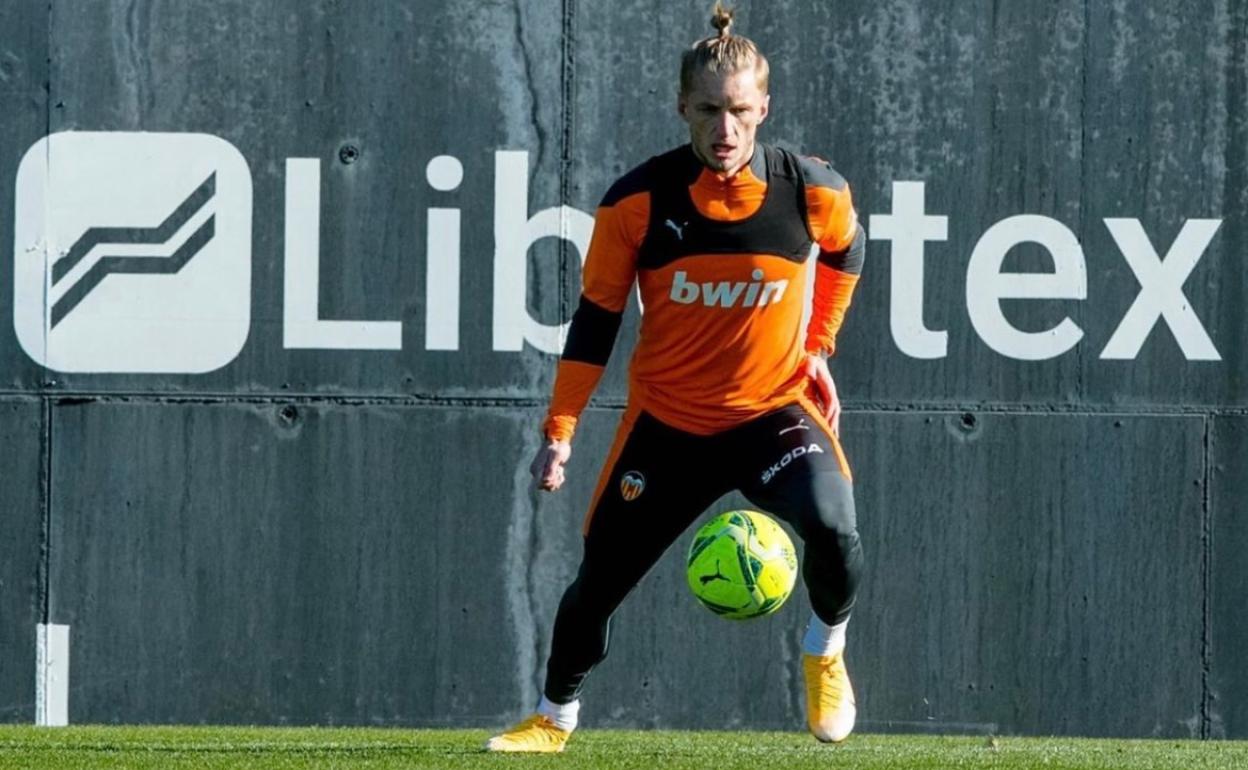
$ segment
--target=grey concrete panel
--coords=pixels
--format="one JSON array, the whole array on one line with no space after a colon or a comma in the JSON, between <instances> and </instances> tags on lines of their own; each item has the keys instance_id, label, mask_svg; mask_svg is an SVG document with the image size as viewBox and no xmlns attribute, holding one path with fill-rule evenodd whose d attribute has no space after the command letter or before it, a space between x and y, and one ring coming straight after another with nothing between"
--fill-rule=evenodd
<instances>
[{"instance_id":1,"label":"grey concrete panel","mask_svg":"<svg viewBox=\"0 0 1248 770\"><path fill-rule=\"evenodd\" d=\"M895 301L889 286L901 269L888 241L871 240L860 295L844 330L840 353L847 392L857 397L937 403L969 396L1000 401L1070 402L1077 399L1078 357L1070 354L1038 365L1006 358L986 345L972 324L967 308L967 268L974 245L991 224L1018 214L1045 215L1074 226L1081 214L1080 92L1086 45L1082 3L1065 1L1038 6L892 2L839 14L827 5L817 22L803 25L787 56L818 51L790 83L798 90L786 101L806 131L796 130L810 151L826 152L855 188L862 221L871 233L869 214L887 215L894 210L893 183L904 181L925 182L926 213L946 217L947 240L927 242L924 252L922 320L928 330L947 333L946 357L920 361L903 352L889 327ZM1077 302L1008 303L1005 316L1018 328L1036 332L1056 324L1065 313L1082 317ZM1036 271L1053 269L1041 250L1024 246L1012 251L1006 269ZM899 281L910 285L920 276L911 269Z\"/></svg>"},{"instance_id":2,"label":"grey concrete panel","mask_svg":"<svg viewBox=\"0 0 1248 770\"><path fill-rule=\"evenodd\" d=\"M32 722L35 718L36 625L42 621L43 606L40 589L40 561L43 530L43 461L44 433L43 406L37 400L0 399L0 445L6 448L0 491L0 507L3 535L0 539L0 649L4 651L4 663L0 667L0 722Z\"/></svg>"},{"instance_id":3,"label":"grey concrete panel","mask_svg":"<svg viewBox=\"0 0 1248 770\"><path fill-rule=\"evenodd\" d=\"M555 606L579 559L579 522L614 426L615 413L592 413L581 435L569 490L534 501L511 453L529 431L516 419L456 410L304 408L289 426L276 410L236 406L99 405L58 408L54 532L52 619L75 628L74 721L218 721L476 724L508 718L528 708L537 693ZM967 432L959 416L875 415L848 424L846 441L858 470L860 520L872 567L853 628L851 655L867 728L1117 735L1188 735L1200 709L1200 459L1204 433L1200 418L981 417ZM694 726L800 724L796 643L809 606L800 594L780 616L751 624L728 624L696 607L682 581L683 538L622 609L609 658L587 689L586 724ZM479 443L452 454L428 439L442 434L477 436ZM923 468L923 472L876 479L873 468ZM433 579L422 583L410 566L423 560ZM507 655L498 653L499 618L505 619ZM481 473L509 467L482 485Z\"/></svg>"},{"instance_id":4,"label":"grey concrete panel","mask_svg":"<svg viewBox=\"0 0 1248 770\"><path fill-rule=\"evenodd\" d=\"M226 722L345 724L495 724L534 704L535 640L529 583L533 515L515 448L531 445L531 417L488 410L108 403L60 406L56 408L50 617L71 627L74 653L70 719L75 722Z\"/></svg>"},{"instance_id":5,"label":"grey concrete panel","mask_svg":"<svg viewBox=\"0 0 1248 770\"><path fill-rule=\"evenodd\" d=\"M24 150L47 132L47 99L49 16L46 4L24 3L6 3L0 10L0 160L0 274L6 276L0 291L0 385L0 390L27 390L38 388L43 379L42 370L23 353L12 330L13 304L12 282L6 277L13 274L15 256L13 252L15 206L13 181Z\"/></svg>"},{"instance_id":6,"label":"grey concrete panel","mask_svg":"<svg viewBox=\"0 0 1248 770\"><path fill-rule=\"evenodd\" d=\"M1242 696L1248 686L1248 671L1245 667L1243 651L1248 643L1248 623L1245 619L1244 597L1248 592L1248 569L1244 557L1248 543L1245 523L1248 519L1248 490L1244 481L1248 476L1248 419L1241 417L1220 417L1213 420L1210 473L1211 482L1210 503L1212 524L1210 532L1211 579L1209 605L1211 613L1209 707L1210 734L1214 737L1237 737L1248 735L1248 709Z\"/></svg>"},{"instance_id":7,"label":"grey concrete panel","mask_svg":"<svg viewBox=\"0 0 1248 770\"><path fill-rule=\"evenodd\" d=\"M53 93L57 104L51 130L202 132L221 136L239 149L250 166L254 191L253 313L250 337L240 357L220 371L194 376L73 375L61 379L70 390L274 391L531 396L548 391L553 357L532 351L494 352L491 338L494 242L495 150L527 151L530 185L527 215L560 203L563 129L560 8L548 3L391 3L366 9L335 2L93 5L53 2ZM403 351L284 350L282 342L286 158L320 159L320 318L336 320L403 321ZM462 215L459 351L425 350L427 211L432 207L458 209ZM530 249L530 310L538 320L553 324L561 314L559 241L547 237ZM450 192L436 191L426 179L426 164L439 155L452 155L462 163L463 181ZM348 145L357 152L350 164L340 159Z\"/></svg>"},{"instance_id":8,"label":"grey concrete panel","mask_svg":"<svg viewBox=\"0 0 1248 770\"><path fill-rule=\"evenodd\" d=\"M981 729L1004 733L1199 737L1201 700L1203 468L1204 420L1196 417L976 416L972 427L962 415L870 415L847 420L847 446L858 472L860 524L871 567L855 625L851 660L860 672L862 718L883 728Z\"/></svg>"},{"instance_id":9,"label":"grey concrete panel","mask_svg":"<svg viewBox=\"0 0 1248 770\"><path fill-rule=\"evenodd\" d=\"M866 731L986 732L1012 734L1199 736L1201 711L1203 419L977 415L971 428L960 414L852 414L845 421L845 444L856 471L859 522L869 570L850 630L849 662L859 697L861 726ZM585 725L801 729L803 716L799 644L810 606L802 589L778 615L756 622L731 623L698 608L684 583L682 561L692 530L682 537L624 604L613 627L612 652L586 686L582 716ZM579 440L603 440L602 424L590 421ZM710 507L715 512L746 504L734 494Z\"/></svg>"},{"instance_id":10,"label":"grey concrete panel","mask_svg":"<svg viewBox=\"0 0 1248 770\"><path fill-rule=\"evenodd\" d=\"M1120 4L1089 5L1088 38L1102 43L1088 59L1083 132L1086 215L1080 231L1089 267L1089 310L1083 323L1088 341L1083 388L1089 402L1123 404L1244 404L1244 390L1239 384L1248 362L1238 341L1245 327L1243 285L1226 277L1239 272L1248 206L1243 160L1248 118L1241 106L1246 96L1243 53L1248 43L1248 10L1241 4L1212 0L1181 6L1152 5L1143 13ZM1222 219L1215 236L1181 287L1187 303L1215 345L1221 361L1188 361L1167 319L1158 321L1133 361L1097 360L1140 291L1140 284L1103 220L1114 217L1139 218L1158 256L1165 257L1188 219Z\"/></svg>"},{"instance_id":11,"label":"grey concrete panel","mask_svg":"<svg viewBox=\"0 0 1248 770\"><path fill-rule=\"evenodd\" d=\"M1225 4L1139 9L1104 3L1089 12L1081 2L1039 5L887 3L859 16L840 17L826 36L819 24L808 25L811 45L825 36L829 58L801 103L805 112L826 105L807 124L832 126L835 161L859 185L861 209L874 213L892 210L891 183L900 180L925 180L928 213L948 216L948 241L926 245L924 323L931 329L948 331L948 357L926 362L907 357L887 341L885 309L894 312L888 284L898 266L886 241L872 241L857 314L847 324L845 346L850 392L931 403L965 398L1012 402L1169 403L1191 401L1194 385L1210 401L1239 402L1241 392L1219 384L1235 363L1213 365L1183 360L1166 330L1156 330L1134 362L1102 361L1099 356L1139 288L1102 221L1106 217L1138 218L1163 253L1184 218L1233 216L1236 206L1222 204L1224 155L1235 152L1225 137L1240 121L1225 108L1236 96L1227 84L1236 71L1227 45L1206 45L1236 38ZM989 348L967 316L968 267L972 251L989 226L1022 213L1053 218L1080 239L1087 268L1087 300L1003 300L1003 314L1017 328L1036 333L1069 318L1084 334L1072 350L1042 363L1012 360ZM1192 303L1213 332L1237 318L1234 299L1221 300L1206 287L1226 265L1216 240L1187 286ZM1012 248L1005 261L1005 270L1052 272L1052 258L1033 244ZM1219 335L1225 348L1234 337L1233 326Z\"/></svg>"}]
</instances>

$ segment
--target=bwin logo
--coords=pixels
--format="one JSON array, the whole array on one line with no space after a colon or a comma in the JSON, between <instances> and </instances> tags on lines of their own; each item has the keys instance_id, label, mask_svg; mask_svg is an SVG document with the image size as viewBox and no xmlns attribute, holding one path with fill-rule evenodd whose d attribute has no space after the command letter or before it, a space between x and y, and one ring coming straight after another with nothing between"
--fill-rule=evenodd
<instances>
[{"instance_id":1,"label":"bwin logo","mask_svg":"<svg viewBox=\"0 0 1248 770\"><path fill-rule=\"evenodd\" d=\"M694 304L700 297L704 306L735 307L740 300L743 307L761 307L781 300L789 283L787 279L763 282L764 272L760 269L754 269L751 275L753 282L689 282L686 271L675 271L669 297L675 302L682 304Z\"/></svg>"},{"instance_id":2,"label":"bwin logo","mask_svg":"<svg viewBox=\"0 0 1248 770\"><path fill-rule=\"evenodd\" d=\"M789 451L776 463L772 465L762 473L761 480L763 484L767 484L785 467L786 467L799 457L809 454L824 453L824 451L818 444L812 443L807 446L799 446Z\"/></svg>"},{"instance_id":3,"label":"bwin logo","mask_svg":"<svg viewBox=\"0 0 1248 770\"><path fill-rule=\"evenodd\" d=\"M63 132L40 139L24 156L17 174L15 246L14 324L21 347L39 364L60 372L203 373L230 363L244 346L250 326L252 186L246 162L230 143L209 135L118 132Z\"/></svg>"}]
</instances>

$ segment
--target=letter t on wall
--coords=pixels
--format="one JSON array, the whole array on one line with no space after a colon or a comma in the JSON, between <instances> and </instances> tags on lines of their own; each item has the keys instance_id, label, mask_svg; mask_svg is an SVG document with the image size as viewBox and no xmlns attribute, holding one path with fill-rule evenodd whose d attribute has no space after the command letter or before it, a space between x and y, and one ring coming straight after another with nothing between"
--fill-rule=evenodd
<instances>
[{"instance_id":1,"label":"letter t on wall","mask_svg":"<svg viewBox=\"0 0 1248 770\"><path fill-rule=\"evenodd\" d=\"M870 239L891 241L890 328L894 340L900 350L910 357L922 359L937 359L947 356L947 331L928 330L923 321L924 285L924 245L926 241L943 241L947 239L947 216L926 215L924 182L893 182L892 214L870 216L868 231Z\"/></svg>"}]
</instances>

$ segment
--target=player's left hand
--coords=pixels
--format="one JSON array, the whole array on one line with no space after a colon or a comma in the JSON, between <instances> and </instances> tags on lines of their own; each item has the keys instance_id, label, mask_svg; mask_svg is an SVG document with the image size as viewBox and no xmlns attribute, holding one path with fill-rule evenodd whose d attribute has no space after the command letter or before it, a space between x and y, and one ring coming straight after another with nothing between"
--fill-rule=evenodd
<instances>
[{"instance_id":1,"label":"player's left hand","mask_svg":"<svg viewBox=\"0 0 1248 770\"><path fill-rule=\"evenodd\" d=\"M813 381L824 418L828 421L834 433L839 437L839 423L841 412L841 407L835 384L826 362L821 356L814 354L807 354L804 369L805 375Z\"/></svg>"},{"instance_id":2,"label":"player's left hand","mask_svg":"<svg viewBox=\"0 0 1248 770\"><path fill-rule=\"evenodd\" d=\"M563 485L565 479L565 465L570 458L571 448L568 442L548 440L538 450L530 466L530 472L540 490L555 492Z\"/></svg>"}]
</instances>

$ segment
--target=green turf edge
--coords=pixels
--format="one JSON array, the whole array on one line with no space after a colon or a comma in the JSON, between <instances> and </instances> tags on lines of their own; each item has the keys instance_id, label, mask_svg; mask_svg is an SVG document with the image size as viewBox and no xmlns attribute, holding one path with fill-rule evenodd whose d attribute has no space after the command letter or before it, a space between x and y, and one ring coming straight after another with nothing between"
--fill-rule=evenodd
<instances>
[{"instance_id":1,"label":"green turf edge","mask_svg":"<svg viewBox=\"0 0 1248 770\"><path fill-rule=\"evenodd\" d=\"M46 729L23 725L0 725L0 768L75 770L81 768L252 768L256 770L292 770L296 768L465 768L518 766L628 770L646 768L737 770L829 768L1030 768L1109 770L1189 770L1248 768L1248 743L1220 741L928 736L860 734L840 746L821 745L804 733L723 731L717 732L580 730L564 754L557 756L499 756L481 751L487 731L380 728L274 728L266 727L78 726Z\"/></svg>"}]
</instances>

